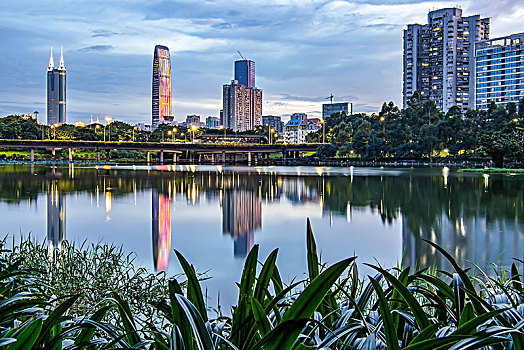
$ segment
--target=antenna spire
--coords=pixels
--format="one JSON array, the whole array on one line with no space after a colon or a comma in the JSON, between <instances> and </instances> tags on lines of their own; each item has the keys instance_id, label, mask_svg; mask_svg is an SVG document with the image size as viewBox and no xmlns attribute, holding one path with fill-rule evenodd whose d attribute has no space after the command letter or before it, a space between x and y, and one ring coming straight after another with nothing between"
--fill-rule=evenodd
<instances>
[{"instance_id":1,"label":"antenna spire","mask_svg":"<svg viewBox=\"0 0 524 350\"><path fill-rule=\"evenodd\" d=\"M61 45L61 55L59 67L58 69L60 70L64 70L66 69L65 66L63 56L63 49Z\"/></svg>"},{"instance_id":2,"label":"antenna spire","mask_svg":"<svg viewBox=\"0 0 524 350\"><path fill-rule=\"evenodd\" d=\"M52 46L51 45L51 50L50 59L49 63L48 70L52 70L54 69L54 65L53 54Z\"/></svg>"}]
</instances>

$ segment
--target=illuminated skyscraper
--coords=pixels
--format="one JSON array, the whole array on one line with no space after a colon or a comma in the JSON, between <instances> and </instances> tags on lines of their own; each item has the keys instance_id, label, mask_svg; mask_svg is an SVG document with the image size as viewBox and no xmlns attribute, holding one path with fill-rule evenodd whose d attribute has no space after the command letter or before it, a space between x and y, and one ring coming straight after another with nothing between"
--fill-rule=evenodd
<instances>
[{"instance_id":1,"label":"illuminated skyscraper","mask_svg":"<svg viewBox=\"0 0 524 350\"><path fill-rule=\"evenodd\" d=\"M172 121L171 96L171 70L169 49L165 46L157 45L154 51L153 70L152 93L152 126L155 127L164 122Z\"/></svg>"},{"instance_id":2,"label":"illuminated skyscraper","mask_svg":"<svg viewBox=\"0 0 524 350\"><path fill-rule=\"evenodd\" d=\"M51 47L51 55L49 65L47 71L47 124L50 125L61 124L66 122L66 70L63 57L63 51L61 48L61 57L58 69L54 67L54 61Z\"/></svg>"}]
</instances>

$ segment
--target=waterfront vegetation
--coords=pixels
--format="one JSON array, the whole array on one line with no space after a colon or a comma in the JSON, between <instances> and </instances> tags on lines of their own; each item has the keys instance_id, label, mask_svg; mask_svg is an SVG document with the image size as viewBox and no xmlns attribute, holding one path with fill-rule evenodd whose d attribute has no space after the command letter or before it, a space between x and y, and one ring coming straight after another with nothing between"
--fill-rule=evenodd
<instances>
[{"instance_id":1,"label":"waterfront vegetation","mask_svg":"<svg viewBox=\"0 0 524 350\"><path fill-rule=\"evenodd\" d=\"M384 268L376 265L368 265L374 275L365 277L360 274L356 257L351 257L329 266L320 262L311 226L308 220L306 235L308 276L285 284L281 279L277 265L277 249L263 260L256 244L247 256L238 287L240 297L229 313L210 309L195 269L180 253L175 252L184 274L170 279L134 268L132 258L125 256L117 248L100 245L85 245L78 247L66 243L50 249L29 239L16 243L8 250L3 241L0 259L0 345L9 349L78 349L101 348L176 349L309 349L319 348L342 349L436 349L472 349L492 347L498 349L522 349L524 345L524 302L523 275L518 268L524 261L517 259L507 271L501 265L486 273L473 264L471 269L464 269L443 249L431 242L426 242L446 258L454 269L450 272L427 269L415 271L413 267Z\"/></svg>"}]
</instances>

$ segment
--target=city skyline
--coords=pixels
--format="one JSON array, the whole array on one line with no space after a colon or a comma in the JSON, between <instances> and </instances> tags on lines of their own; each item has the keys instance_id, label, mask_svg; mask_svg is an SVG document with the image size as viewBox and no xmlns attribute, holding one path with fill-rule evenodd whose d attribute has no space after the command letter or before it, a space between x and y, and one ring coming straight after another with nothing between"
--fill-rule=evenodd
<instances>
[{"instance_id":1,"label":"city skyline","mask_svg":"<svg viewBox=\"0 0 524 350\"><path fill-rule=\"evenodd\" d=\"M258 85L264 89L264 114L287 115L296 112L304 112L314 117L321 115L321 105L332 92L336 101L353 101L355 112L376 112L384 101L391 100L401 106L402 80L402 31L408 23L424 23L429 9L457 6L454 2L445 1L429 2L399 0L378 2L362 1L351 3L336 1L285 2L253 3L249 8L234 1L230 3L196 4L185 2L178 4L153 3L147 6L132 2L127 4L81 3L62 5L44 1L28 8L24 1L8 3L2 10L4 21L0 28L6 53L0 60L5 68L2 77L4 84L0 91L0 115L28 113L38 110L42 119L45 109L45 85L41 74L47 64L50 46L65 45L68 62L68 123L110 114L114 119L138 122L150 120L151 47L160 42L172 49L172 69L177 78L173 83L173 109L176 121L181 121L189 114L218 116L221 103L221 85L231 79L233 61L240 58L236 50L257 63ZM465 1L460 4L464 12L491 18L491 38L522 32L518 18L524 14L524 8L512 2ZM29 14L38 12L40 21L29 21ZM105 12L118 13L114 19L108 20ZM172 6L181 6L182 11L168 11Z\"/></svg>"}]
</instances>

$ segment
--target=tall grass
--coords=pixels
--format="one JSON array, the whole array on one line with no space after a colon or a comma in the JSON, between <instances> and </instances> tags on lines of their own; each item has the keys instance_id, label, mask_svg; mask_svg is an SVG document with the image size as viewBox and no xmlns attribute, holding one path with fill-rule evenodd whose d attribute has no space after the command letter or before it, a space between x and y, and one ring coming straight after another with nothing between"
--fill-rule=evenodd
<instances>
[{"instance_id":1,"label":"tall grass","mask_svg":"<svg viewBox=\"0 0 524 350\"><path fill-rule=\"evenodd\" d=\"M493 278L474 265L470 270L463 269L444 249L427 241L450 262L455 271L449 272L424 269L411 273L409 267L387 269L374 265L367 265L377 273L360 279L355 257L345 259L328 267L319 261L313 231L308 220L306 242L308 270L307 278L287 285L281 279L277 265L278 251L273 251L264 260L259 255L258 246L254 246L246 259L238 285L239 297L229 316L210 317L195 269L179 252L175 252L185 274L158 286L162 291L144 302L151 306L152 318L143 318L136 300L141 295L126 288L139 288L153 277L144 276L134 282L93 281L98 278L111 278L112 272L87 274L103 295L98 303L83 294L92 293L89 287L69 282L64 284L77 287L69 289L54 288L55 294L49 296L47 282L64 283L71 268L59 266L69 259L55 258L51 264L54 277L43 276L35 270L39 268L37 258L29 263L31 252L20 253L22 246L0 253L0 345L13 349L85 349L90 348L189 349L497 349L524 349L524 307L523 276L516 265L524 263L517 259L510 270L499 269ZM77 258L87 259L91 256L82 249L66 246L73 264ZM108 248L107 254L122 253ZM71 281L82 280L80 275ZM91 305L84 308L83 301Z\"/></svg>"}]
</instances>

